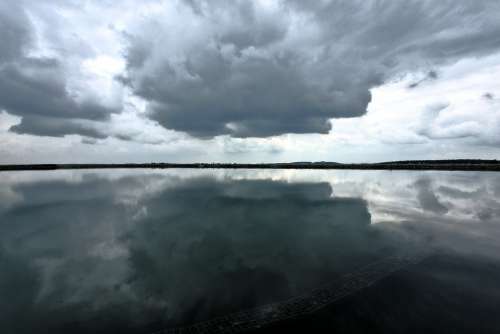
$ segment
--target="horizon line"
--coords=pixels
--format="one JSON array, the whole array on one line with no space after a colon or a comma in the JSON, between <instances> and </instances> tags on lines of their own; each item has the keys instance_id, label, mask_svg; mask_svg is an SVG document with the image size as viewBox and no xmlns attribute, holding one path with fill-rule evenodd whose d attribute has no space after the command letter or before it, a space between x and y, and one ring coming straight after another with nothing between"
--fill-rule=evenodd
<instances>
[{"instance_id":1,"label":"horizon line","mask_svg":"<svg viewBox=\"0 0 500 334\"><path fill-rule=\"evenodd\" d=\"M142 168L147 169L173 169L177 168L190 169L342 169L387 170L434 170L467 171L500 171L500 161L493 159L430 159L426 160L407 160L364 163L343 163L331 161L316 161L252 163L203 162L181 163L158 162L138 163L60 163L22 164L0 164L0 171L46 170L71 169L120 169L125 168L138 169Z\"/></svg>"}]
</instances>

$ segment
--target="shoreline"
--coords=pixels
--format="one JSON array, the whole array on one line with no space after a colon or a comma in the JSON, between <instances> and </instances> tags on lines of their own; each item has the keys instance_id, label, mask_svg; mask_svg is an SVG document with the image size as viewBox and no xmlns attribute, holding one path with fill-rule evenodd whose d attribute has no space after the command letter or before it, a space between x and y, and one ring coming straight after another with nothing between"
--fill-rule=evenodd
<instances>
[{"instance_id":1,"label":"shoreline","mask_svg":"<svg viewBox=\"0 0 500 334\"><path fill-rule=\"evenodd\" d=\"M362 170L432 170L455 171L500 171L500 161L492 160L428 160L424 161L404 161L373 163L348 163L322 162L269 163L257 163L253 164L239 163L143 163L95 164L10 164L0 165L0 171L41 171L67 169L170 169L178 168L179 169L324 169L339 170L343 169Z\"/></svg>"}]
</instances>

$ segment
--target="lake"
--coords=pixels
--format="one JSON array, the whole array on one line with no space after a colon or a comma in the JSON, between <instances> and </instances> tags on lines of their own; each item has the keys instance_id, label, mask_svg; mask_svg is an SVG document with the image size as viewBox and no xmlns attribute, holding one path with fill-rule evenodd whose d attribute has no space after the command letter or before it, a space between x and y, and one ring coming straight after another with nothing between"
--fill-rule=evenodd
<instances>
[{"instance_id":1,"label":"lake","mask_svg":"<svg viewBox=\"0 0 500 334\"><path fill-rule=\"evenodd\" d=\"M82 333L229 332L272 332L298 330L303 332L378 333L500 333L500 173L481 172L281 170L118 170L0 172L0 333Z\"/></svg>"}]
</instances>

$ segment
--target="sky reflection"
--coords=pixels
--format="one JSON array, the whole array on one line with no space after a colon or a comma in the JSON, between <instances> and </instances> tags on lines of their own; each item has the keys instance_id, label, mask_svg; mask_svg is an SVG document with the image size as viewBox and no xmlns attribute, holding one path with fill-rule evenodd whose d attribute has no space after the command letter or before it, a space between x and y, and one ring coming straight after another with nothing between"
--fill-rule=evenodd
<instances>
[{"instance_id":1,"label":"sky reflection","mask_svg":"<svg viewBox=\"0 0 500 334\"><path fill-rule=\"evenodd\" d=\"M53 332L106 332L113 331L147 333L160 328L193 323L228 313L290 298L316 288L375 260L414 249L434 249L443 254L454 254L492 261L498 261L500 203L496 200L500 190L500 176L493 173L311 171L153 171L60 171L45 173L1 173L0 192L0 326L8 333L29 333L38 327Z\"/></svg>"}]
</instances>

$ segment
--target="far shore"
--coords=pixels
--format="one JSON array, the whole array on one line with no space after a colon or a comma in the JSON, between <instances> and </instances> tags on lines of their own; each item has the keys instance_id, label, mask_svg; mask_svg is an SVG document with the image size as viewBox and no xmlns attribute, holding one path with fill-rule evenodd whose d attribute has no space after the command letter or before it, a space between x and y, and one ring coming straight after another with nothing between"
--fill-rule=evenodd
<instances>
[{"instance_id":1,"label":"far shore","mask_svg":"<svg viewBox=\"0 0 500 334\"><path fill-rule=\"evenodd\" d=\"M500 171L500 161L494 160L462 159L456 160L416 160L373 163L348 163L326 162L302 162L280 163L168 163L130 163L108 164L96 163L98 164L8 164L0 165L0 171L36 171L66 169L136 169L140 168L151 169L173 169L177 168L190 169L342 169L365 170L437 170L460 171Z\"/></svg>"}]
</instances>

